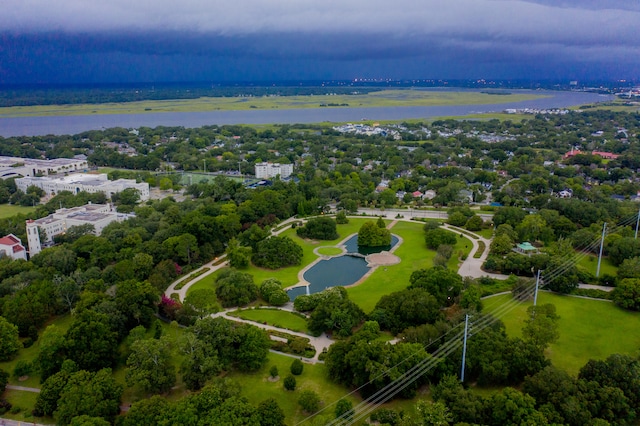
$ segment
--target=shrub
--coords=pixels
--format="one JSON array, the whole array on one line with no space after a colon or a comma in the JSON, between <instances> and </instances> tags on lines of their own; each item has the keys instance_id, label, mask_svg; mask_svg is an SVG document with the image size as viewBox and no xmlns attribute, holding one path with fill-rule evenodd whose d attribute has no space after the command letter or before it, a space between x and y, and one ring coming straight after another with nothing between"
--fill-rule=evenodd
<instances>
[{"instance_id":1,"label":"shrub","mask_svg":"<svg viewBox=\"0 0 640 426\"><path fill-rule=\"evenodd\" d=\"M273 378L278 377L278 370L277 366L273 365L270 369L270 376Z\"/></svg>"},{"instance_id":2,"label":"shrub","mask_svg":"<svg viewBox=\"0 0 640 426\"><path fill-rule=\"evenodd\" d=\"M292 363L290 367L291 374L298 376L302 374L304 367L303 363L298 359L295 359Z\"/></svg>"},{"instance_id":3,"label":"shrub","mask_svg":"<svg viewBox=\"0 0 640 426\"><path fill-rule=\"evenodd\" d=\"M297 383L295 378L291 374L284 379L284 388L289 391L294 391L296 387Z\"/></svg>"},{"instance_id":4,"label":"shrub","mask_svg":"<svg viewBox=\"0 0 640 426\"><path fill-rule=\"evenodd\" d=\"M317 393L311 390L305 390L300 393L298 400L299 405L308 413L313 413L317 411L320 407L320 398Z\"/></svg>"}]
</instances>

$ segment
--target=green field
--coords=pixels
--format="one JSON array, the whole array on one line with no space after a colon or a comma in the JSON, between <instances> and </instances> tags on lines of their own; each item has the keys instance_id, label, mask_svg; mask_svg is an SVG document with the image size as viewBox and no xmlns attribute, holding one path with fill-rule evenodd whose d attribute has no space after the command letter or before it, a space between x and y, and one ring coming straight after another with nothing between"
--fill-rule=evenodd
<instances>
[{"instance_id":1,"label":"green field","mask_svg":"<svg viewBox=\"0 0 640 426\"><path fill-rule=\"evenodd\" d=\"M580 268L590 273L594 276L596 276L597 267L598 259L596 255L589 255L581 258L577 265ZM607 257L603 257L601 263L600 272L600 276L608 275L613 276L617 276L618 267L614 265Z\"/></svg>"},{"instance_id":2,"label":"green field","mask_svg":"<svg viewBox=\"0 0 640 426\"><path fill-rule=\"evenodd\" d=\"M14 216L18 214L28 214L36 210L36 208L31 206L25 207L16 205L6 204L0 204L0 219Z\"/></svg>"},{"instance_id":3,"label":"green field","mask_svg":"<svg viewBox=\"0 0 640 426\"><path fill-rule=\"evenodd\" d=\"M372 311L375 305L382 296L397 291L405 289L409 284L409 279L412 272L419 269L432 267L436 252L426 248L421 222L404 222L400 221L395 224L391 231L403 238L403 243L393 252L402 260L398 264L385 267L380 267L362 284L347 289L350 299L356 303L367 313ZM448 266L457 265L458 261L456 258L458 251L469 251L472 245L468 238L459 238L454 249L454 255Z\"/></svg>"},{"instance_id":4,"label":"green field","mask_svg":"<svg viewBox=\"0 0 640 426\"><path fill-rule=\"evenodd\" d=\"M120 103L30 106L0 107L0 117L62 116L104 114L130 114L168 112L189 112L227 110L256 110L320 108L324 105L334 104L360 108L365 107L470 105L493 104L538 99L545 96L529 94L511 94L498 96L479 92L442 92L407 89L392 89L357 95L275 96L251 97L209 97L193 99L146 101Z\"/></svg>"},{"instance_id":5,"label":"green field","mask_svg":"<svg viewBox=\"0 0 640 426\"><path fill-rule=\"evenodd\" d=\"M305 318L297 314L290 312L274 309L250 309L246 310L240 310L229 313L229 315L281 328L303 333L308 333L307 323Z\"/></svg>"},{"instance_id":6,"label":"green field","mask_svg":"<svg viewBox=\"0 0 640 426\"><path fill-rule=\"evenodd\" d=\"M316 251L320 254L326 256L334 256L343 253L343 249L336 247L321 247Z\"/></svg>"},{"instance_id":7,"label":"green field","mask_svg":"<svg viewBox=\"0 0 640 426\"><path fill-rule=\"evenodd\" d=\"M640 335L637 331L640 327L640 313L623 310L610 302L565 296L544 292L540 292L538 302L540 304L553 303L559 316L560 339L548 348L548 355L555 366L574 374L590 359L603 359L614 353L637 355L640 348ZM526 309L532 302L520 304L501 319L505 323L508 334L520 337L522 326L526 317ZM513 299L510 294L484 299L485 312L490 312L502 304Z\"/></svg>"},{"instance_id":8,"label":"green field","mask_svg":"<svg viewBox=\"0 0 640 426\"><path fill-rule=\"evenodd\" d=\"M350 390L345 387L338 385L328 380L326 370L323 364L304 364L304 371L300 376L296 376L297 386L295 391L286 391L283 386L284 377L290 374L289 369L293 358L269 352L267 364L256 373L230 373L228 377L238 382L241 386L243 395L252 403L256 405L270 397L274 397L285 414L287 424L294 425L304 420L307 416L298 405L297 400L301 390L309 389L317 392L322 401L322 409L326 410L321 414L330 415L332 420L335 407L333 404L350 393ZM269 371L272 365L278 366L280 380L273 382L269 380ZM355 396L348 397L356 406L360 401L359 397Z\"/></svg>"}]
</instances>

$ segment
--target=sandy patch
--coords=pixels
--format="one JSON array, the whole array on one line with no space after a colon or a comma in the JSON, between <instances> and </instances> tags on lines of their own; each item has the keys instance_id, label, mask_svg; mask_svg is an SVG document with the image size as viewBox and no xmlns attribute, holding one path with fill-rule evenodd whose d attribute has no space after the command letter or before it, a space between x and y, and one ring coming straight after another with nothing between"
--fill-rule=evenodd
<instances>
[{"instance_id":1,"label":"sandy patch","mask_svg":"<svg viewBox=\"0 0 640 426\"><path fill-rule=\"evenodd\" d=\"M385 266L394 265L400 263L401 259L397 256L387 251L383 251L383 252L371 254L366 256L366 260L369 266Z\"/></svg>"}]
</instances>

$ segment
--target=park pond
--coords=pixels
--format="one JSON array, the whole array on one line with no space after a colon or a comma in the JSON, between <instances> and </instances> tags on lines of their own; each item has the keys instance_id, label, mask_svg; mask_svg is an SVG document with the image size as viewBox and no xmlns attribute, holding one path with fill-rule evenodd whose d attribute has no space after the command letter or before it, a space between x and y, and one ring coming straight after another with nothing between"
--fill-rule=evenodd
<instances>
[{"instance_id":1,"label":"park pond","mask_svg":"<svg viewBox=\"0 0 640 426\"><path fill-rule=\"evenodd\" d=\"M327 259L323 259L312 265L302 276L310 284L307 286L299 286L292 288L287 291L291 300L294 300L298 295L317 293L329 287L340 286L347 286L355 283L365 275L370 269L365 258L366 255L388 251L397 244L399 240L397 236L392 235L391 245L372 248L357 247L357 235L354 235L342 244L347 253Z\"/></svg>"}]
</instances>

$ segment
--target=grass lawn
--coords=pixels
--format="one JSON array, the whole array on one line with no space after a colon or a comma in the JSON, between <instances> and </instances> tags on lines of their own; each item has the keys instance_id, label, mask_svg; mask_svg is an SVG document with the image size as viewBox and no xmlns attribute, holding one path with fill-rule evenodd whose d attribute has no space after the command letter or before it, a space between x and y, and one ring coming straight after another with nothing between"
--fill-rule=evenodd
<instances>
[{"instance_id":1,"label":"grass lawn","mask_svg":"<svg viewBox=\"0 0 640 426\"><path fill-rule=\"evenodd\" d=\"M491 226L491 228L486 228L479 231L472 231L475 233L485 238L490 239L494 236L493 235L494 230Z\"/></svg>"},{"instance_id":2,"label":"grass lawn","mask_svg":"<svg viewBox=\"0 0 640 426\"><path fill-rule=\"evenodd\" d=\"M9 412L2 415L3 418L10 419L21 422L28 422L25 424L32 424L29 422L36 422L40 424L55 424L55 422L52 418L46 417L36 417L32 416L31 412L35 404L38 394L39 393L13 390L6 390L2 397L12 404L13 408L19 407L20 411L14 415Z\"/></svg>"},{"instance_id":3,"label":"grass lawn","mask_svg":"<svg viewBox=\"0 0 640 426\"><path fill-rule=\"evenodd\" d=\"M582 269L591 273L595 277L597 269L598 258L595 254L591 254L584 257L578 262L577 266ZM608 275L615 276L617 275L618 267L612 264L610 260L606 257L603 257L601 263L600 272L600 276Z\"/></svg>"},{"instance_id":4,"label":"grass lawn","mask_svg":"<svg viewBox=\"0 0 640 426\"><path fill-rule=\"evenodd\" d=\"M457 241L454 247L453 254L447 263L447 268L448 268L457 272L459 268L461 261L462 255L468 256L473 248L473 244L470 239L470 238L463 234L463 237L458 236Z\"/></svg>"},{"instance_id":5,"label":"grass lawn","mask_svg":"<svg viewBox=\"0 0 640 426\"><path fill-rule=\"evenodd\" d=\"M9 379L9 384L13 385L40 388L41 384L39 374L34 371L25 381L20 381L12 375L14 369L19 360L23 360L29 362L33 362L36 358L40 349L40 340L37 340L31 347L20 349L17 356L11 361L0 363L0 368L11 375ZM62 333L66 333L72 322L73 318L69 315L58 317L46 324L43 328L39 330L40 337L48 325L54 324L60 329Z\"/></svg>"},{"instance_id":6,"label":"grass lawn","mask_svg":"<svg viewBox=\"0 0 640 426\"><path fill-rule=\"evenodd\" d=\"M295 391L286 391L283 386L284 378L290 374L290 368L293 358L269 352L267 363L258 371L254 373L230 373L228 377L239 383L242 389L242 393L252 404L257 405L269 397L273 397L284 411L286 424L297 424L307 417L298 404L297 400L301 390L309 389L318 393L322 402L323 414L330 415L332 420L335 407L334 403L347 395L350 391L346 387L338 385L328 380L326 370L323 364L304 364L304 369L302 374L296 377L297 386ZM275 365L278 369L280 380L273 382L268 380L270 367ZM355 407L361 400L357 395L349 397Z\"/></svg>"},{"instance_id":7,"label":"grass lawn","mask_svg":"<svg viewBox=\"0 0 640 426\"><path fill-rule=\"evenodd\" d=\"M36 208L32 206L23 207L23 206L8 204L0 204L0 219L14 216L18 214L27 214L33 212Z\"/></svg>"},{"instance_id":8,"label":"grass lawn","mask_svg":"<svg viewBox=\"0 0 640 426\"><path fill-rule=\"evenodd\" d=\"M390 230L404 239L403 243L393 252L402 260L398 264L385 267L380 267L362 284L347 289L350 299L356 303L367 313L371 312L380 298L384 295L405 289L409 284L409 279L412 272L418 269L433 267L433 258L437 255L435 251L427 249L425 244L422 230L423 224L419 222L404 222L400 221ZM457 252L461 250L469 251L472 246L471 242L465 238L458 238L451 261L457 271Z\"/></svg>"},{"instance_id":9,"label":"grass lawn","mask_svg":"<svg viewBox=\"0 0 640 426\"><path fill-rule=\"evenodd\" d=\"M289 312L276 309L250 309L231 312L230 315L235 316L240 318L270 325L277 327L282 328L297 332L308 333L307 324L306 319L299 315Z\"/></svg>"},{"instance_id":10,"label":"grass lawn","mask_svg":"<svg viewBox=\"0 0 640 426\"><path fill-rule=\"evenodd\" d=\"M319 254L327 256L334 256L343 253L343 250L337 247L319 247L317 251Z\"/></svg>"},{"instance_id":11,"label":"grass lawn","mask_svg":"<svg viewBox=\"0 0 640 426\"><path fill-rule=\"evenodd\" d=\"M276 270L261 268L251 265L242 271L253 275L255 284L259 285L266 279L274 278L282 282L284 287L289 287L299 283L298 274L300 270L317 259L319 257L312 252L317 246L335 245L350 235L356 233L365 221L374 219L356 218L349 218L349 224L337 225L337 230L340 238L333 240L323 240L323 241L303 239L297 236L295 229L289 229L280 234L280 236L287 236L291 238L303 248L303 257L300 265L281 268ZM203 278L193 285L189 290L204 288L212 288L218 273L215 273Z\"/></svg>"},{"instance_id":12,"label":"grass lawn","mask_svg":"<svg viewBox=\"0 0 640 426\"><path fill-rule=\"evenodd\" d=\"M637 331L640 326L640 313L623 310L610 302L563 296L546 292L540 292L538 301L540 304L553 303L556 307L559 318L560 339L549 347L548 355L554 365L575 375L589 359L604 359L611 354L618 353L637 355L640 347L640 335ZM522 326L526 317L526 308L532 304L528 302L519 305L502 319L510 336L520 336ZM511 295L504 295L485 299L485 311L488 312L511 299Z\"/></svg>"}]
</instances>

